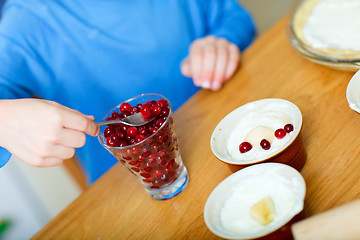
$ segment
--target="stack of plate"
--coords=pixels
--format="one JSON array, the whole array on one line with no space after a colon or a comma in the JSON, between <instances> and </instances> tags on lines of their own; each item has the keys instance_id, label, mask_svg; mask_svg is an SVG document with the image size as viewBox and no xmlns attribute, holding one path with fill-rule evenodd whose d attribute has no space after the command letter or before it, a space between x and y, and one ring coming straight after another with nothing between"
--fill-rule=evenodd
<instances>
[{"instance_id":1,"label":"stack of plate","mask_svg":"<svg viewBox=\"0 0 360 240\"><path fill-rule=\"evenodd\" d=\"M296 0L290 12L290 19L287 26L287 30L288 38L292 46L302 55L309 60L326 66L346 71L356 71L360 69L360 51L348 49L324 48L316 47L307 40L304 33L305 26L311 17L312 24L314 24L315 7L319 10L319 8L327 4L342 4L342 1L333 2L335 0ZM354 26L354 31L358 27L356 22L346 23L346 20L342 20L341 16L346 10L347 6L342 6L338 8L333 8L343 12L336 13L336 15L329 16L330 20L328 25L326 25L326 21L323 21L323 28L320 27L317 29L313 27L316 36L320 36L325 28L335 33L340 28L341 30L341 24L346 25L346 29L350 29ZM339 36L343 39L350 39L342 34L334 34L335 38ZM352 4L351 0L344 0L343 3ZM337 24L333 24L333 19L339 23ZM328 16L321 16L322 20ZM319 15L319 11L315 12ZM360 46L360 38L359 40L359 48ZM320 26L322 24L316 23ZM322 1L323 3L319 5Z\"/></svg>"}]
</instances>

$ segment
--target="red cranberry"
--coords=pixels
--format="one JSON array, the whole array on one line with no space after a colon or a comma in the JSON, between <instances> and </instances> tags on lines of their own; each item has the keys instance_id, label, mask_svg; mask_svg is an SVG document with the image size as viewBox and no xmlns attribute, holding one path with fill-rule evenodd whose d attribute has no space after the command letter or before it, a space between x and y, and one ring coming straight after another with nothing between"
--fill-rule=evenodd
<instances>
[{"instance_id":1,"label":"red cranberry","mask_svg":"<svg viewBox=\"0 0 360 240\"><path fill-rule=\"evenodd\" d=\"M128 111L124 111L120 113L119 117L120 119L123 118L130 116L132 114Z\"/></svg>"},{"instance_id":2,"label":"red cranberry","mask_svg":"<svg viewBox=\"0 0 360 240\"><path fill-rule=\"evenodd\" d=\"M113 112L111 115L112 118L115 119L119 119L120 115L118 112Z\"/></svg>"},{"instance_id":3,"label":"red cranberry","mask_svg":"<svg viewBox=\"0 0 360 240\"><path fill-rule=\"evenodd\" d=\"M122 139L126 136L125 135L121 130L117 131L116 133L120 139Z\"/></svg>"},{"instance_id":4,"label":"red cranberry","mask_svg":"<svg viewBox=\"0 0 360 240\"><path fill-rule=\"evenodd\" d=\"M293 125L291 124L287 124L284 126L284 130L288 133L292 132L294 129Z\"/></svg>"},{"instance_id":5,"label":"red cranberry","mask_svg":"<svg viewBox=\"0 0 360 240\"><path fill-rule=\"evenodd\" d=\"M286 133L287 132L283 129L277 129L274 134L276 138L281 139L285 137Z\"/></svg>"},{"instance_id":6,"label":"red cranberry","mask_svg":"<svg viewBox=\"0 0 360 240\"><path fill-rule=\"evenodd\" d=\"M265 150L266 150L270 149L271 145L269 141L265 139L262 139L260 143L260 146Z\"/></svg>"},{"instance_id":7,"label":"red cranberry","mask_svg":"<svg viewBox=\"0 0 360 240\"><path fill-rule=\"evenodd\" d=\"M155 188L160 188L161 184L162 185L160 180L159 179L155 179L152 181L152 185L151 188L157 189Z\"/></svg>"},{"instance_id":8,"label":"red cranberry","mask_svg":"<svg viewBox=\"0 0 360 240\"><path fill-rule=\"evenodd\" d=\"M144 170L146 172L151 172L152 170L152 168L150 167L145 167Z\"/></svg>"},{"instance_id":9,"label":"red cranberry","mask_svg":"<svg viewBox=\"0 0 360 240\"><path fill-rule=\"evenodd\" d=\"M133 137L129 135L125 135L125 140L129 143L132 138L133 140Z\"/></svg>"},{"instance_id":10,"label":"red cranberry","mask_svg":"<svg viewBox=\"0 0 360 240\"><path fill-rule=\"evenodd\" d=\"M133 137L135 137L138 133L138 129L136 127L132 126L128 128L127 131L127 135Z\"/></svg>"},{"instance_id":11,"label":"red cranberry","mask_svg":"<svg viewBox=\"0 0 360 240\"><path fill-rule=\"evenodd\" d=\"M139 154L139 148L137 147L132 147L130 150L131 154L135 155Z\"/></svg>"},{"instance_id":12,"label":"red cranberry","mask_svg":"<svg viewBox=\"0 0 360 240\"><path fill-rule=\"evenodd\" d=\"M132 115L136 113L140 112L140 108L139 108L135 106L135 107L132 108L130 112L131 116Z\"/></svg>"},{"instance_id":13,"label":"red cranberry","mask_svg":"<svg viewBox=\"0 0 360 240\"><path fill-rule=\"evenodd\" d=\"M116 142L113 141L111 137L107 137L109 138L106 138L106 144L111 147L116 147Z\"/></svg>"},{"instance_id":14,"label":"red cranberry","mask_svg":"<svg viewBox=\"0 0 360 240\"><path fill-rule=\"evenodd\" d=\"M157 105L153 105L151 108L151 112L154 116L158 116L161 112L161 107Z\"/></svg>"},{"instance_id":15,"label":"red cranberry","mask_svg":"<svg viewBox=\"0 0 360 240\"><path fill-rule=\"evenodd\" d=\"M151 154L151 152L149 151L145 151L141 156L145 158L150 156Z\"/></svg>"},{"instance_id":16,"label":"red cranberry","mask_svg":"<svg viewBox=\"0 0 360 240\"><path fill-rule=\"evenodd\" d=\"M118 133L113 133L110 137L112 141L116 143L120 141L122 139L116 134Z\"/></svg>"},{"instance_id":17,"label":"red cranberry","mask_svg":"<svg viewBox=\"0 0 360 240\"><path fill-rule=\"evenodd\" d=\"M142 116L146 118L151 116L151 105L149 104L144 104L140 109L140 111L142 115Z\"/></svg>"},{"instance_id":18,"label":"red cranberry","mask_svg":"<svg viewBox=\"0 0 360 240\"><path fill-rule=\"evenodd\" d=\"M153 154L151 154L148 158L149 163L155 163L156 162L158 158L157 159L157 155Z\"/></svg>"},{"instance_id":19,"label":"red cranberry","mask_svg":"<svg viewBox=\"0 0 360 240\"><path fill-rule=\"evenodd\" d=\"M160 157L164 157L166 155L166 151L164 149L160 149L162 150L159 150L158 154Z\"/></svg>"},{"instance_id":20,"label":"red cranberry","mask_svg":"<svg viewBox=\"0 0 360 240\"><path fill-rule=\"evenodd\" d=\"M128 142L129 145L131 145L135 144L135 139L133 138L131 138Z\"/></svg>"},{"instance_id":21,"label":"red cranberry","mask_svg":"<svg viewBox=\"0 0 360 240\"><path fill-rule=\"evenodd\" d=\"M129 126L125 124L121 124L119 127L119 128L122 132L126 133L128 128L129 128Z\"/></svg>"},{"instance_id":22,"label":"red cranberry","mask_svg":"<svg viewBox=\"0 0 360 240\"><path fill-rule=\"evenodd\" d=\"M165 121L165 119L163 118L159 118L161 119L157 119L155 124L156 126L156 127L160 128L163 124Z\"/></svg>"},{"instance_id":23,"label":"red cranberry","mask_svg":"<svg viewBox=\"0 0 360 240\"><path fill-rule=\"evenodd\" d=\"M160 100L158 100L157 105L161 107L162 108L164 108L168 106L168 102L166 100L162 99Z\"/></svg>"},{"instance_id":24,"label":"red cranberry","mask_svg":"<svg viewBox=\"0 0 360 240\"><path fill-rule=\"evenodd\" d=\"M166 167L166 172L170 172L170 170L173 166L175 162L175 160L173 159L171 160L170 160Z\"/></svg>"},{"instance_id":25,"label":"red cranberry","mask_svg":"<svg viewBox=\"0 0 360 240\"><path fill-rule=\"evenodd\" d=\"M161 114L159 114L163 117L167 117L168 116L170 111L169 108L166 107L161 109Z\"/></svg>"},{"instance_id":26,"label":"red cranberry","mask_svg":"<svg viewBox=\"0 0 360 240\"><path fill-rule=\"evenodd\" d=\"M245 153L251 150L252 149L252 145L248 142L243 142L239 145L239 149L240 153Z\"/></svg>"},{"instance_id":27,"label":"red cranberry","mask_svg":"<svg viewBox=\"0 0 360 240\"><path fill-rule=\"evenodd\" d=\"M129 162L129 166L130 165L134 166L137 165L137 161L135 160L133 160Z\"/></svg>"},{"instance_id":28,"label":"red cranberry","mask_svg":"<svg viewBox=\"0 0 360 240\"><path fill-rule=\"evenodd\" d=\"M152 133L156 133L154 132L158 131L159 128L157 127L152 127L148 130Z\"/></svg>"},{"instance_id":29,"label":"red cranberry","mask_svg":"<svg viewBox=\"0 0 360 240\"><path fill-rule=\"evenodd\" d=\"M148 132L148 128L145 126L140 126L138 129L139 134L146 135Z\"/></svg>"},{"instance_id":30,"label":"red cranberry","mask_svg":"<svg viewBox=\"0 0 360 240\"><path fill-rule=\"evenodd\" d=\"M157 178L160 178L163 174L163 172L159 169L155 169L153 172L153 176Z\"/></svg>"},{"instance_id":31,"label":"red cranberry","mask_svg":"<svg viewBox=\"0 0 360 240\"><path fill-rule=\"evenodd\" d=\"M161 143L165 143L167 141L168 137L168 135L164 134L160 134L158 137L158 142Z\"/></svg>"},{"instance_id":32,"label":"red cranberry","mask_svg":"<svg viewBox=\"0 0 360 240\"><path fill-rule=\"evenodd\" d=\"M136 143L143 141L145 138L145 136L141 134L137 134L134 138Z\"/></svg>"},{"instance_id":33,"label":"red cranberry","mask_svg":"<svg viewBox=\"0 0 360 240\"><path fill-rule=\"evenodd\" d=\"M103 132L105 138L110 137L115 131L116 130L112 127L108 127L104 130L104 134Z\"/></svg>"},{"instance_id":34,"label":"red cranberry","mask_svg":"<svg viewBox=\"0 0 360 240\"><path fill-rule=\"evenodd\" d=\"M119 109L121 111L119 112L124 112L125 111L130 112L132 108L132 106L128 103L122 103Z\"/></svg>"},{"instance_id":35,"label":"red cranberry","mask_svg":"<svg viewBox=\"0 0 360 240\"><path fill-rule=\"evenodd\" d=\"M148 173L141 173L140 175L145 178L150 178L151 175Z\"/></svg>"},{"instance_id":36,"label":"red cranberry","mask_svg":"<svg viewBox=\"0 0 360 240\"><path fill-rule=\"evenodd\" d=\"M151 147L151 149L154 151L152 152L156 152L159 151L160 147L160 144L156 143L154 143Z\"/></svg>"},{"instance_id":37,"label":"red cranberry","mask_svg":"<svg viewBox=\"0 0 360 240\"><path fill-rule=\"evenodd\" d=\"M127 142L124 140L120 140L117 144L118 147L123 147L127 146Z\"/></svg>"}]
</instances>

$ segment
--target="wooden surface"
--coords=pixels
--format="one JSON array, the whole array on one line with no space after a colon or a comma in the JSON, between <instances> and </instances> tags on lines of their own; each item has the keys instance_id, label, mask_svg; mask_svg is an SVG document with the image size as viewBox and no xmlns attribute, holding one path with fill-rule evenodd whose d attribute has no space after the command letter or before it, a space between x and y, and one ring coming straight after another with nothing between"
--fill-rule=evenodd
<instances>
[{"instance_id":1,"label":"wooden surface","mask_svg":"<svg viewBox=\"0 0 360 240\"><path fill-rule=\"evenodd\" d=\"M68 172L70 174L74 181L83 192L88 187L86 177L81 166L80 165L75 156L73 158L67 159L63 162L63 165Z\"/></svg>"},{"instance_id":2,"label":"wooden surface","mask_svg":"<svg viewBox=\"0 0 360 240\"><path fill-rule=\"evenodd\" d=\"M349 108L345 97L346 87L353 73L343 72L327 68L308 61L297 53L288 42L285 29L287 18L285 17L268 32L260 37L243 55L241 67L232 80L219 92L202 90L175 113L175 122L180 145L181 154L190 176L190 183L186 190L174 199L162 202L151 199L136 178L121 165L116 165L38 233L33 239L219 239L208 230L203 220L203 211L206 200L213 189L225 178L231 174L228 166L218 160L213 154L210 148L210 137L218 122L227 114L239 106L251 101L266 98L282 98L294 103L302 110L304 123L302 133L307 155L307 162L301 172L305 179L307 186L304 212L306 216L311 216L360 197L360 163L359 146L360 116Z\"/></svg>"}]
</instances>

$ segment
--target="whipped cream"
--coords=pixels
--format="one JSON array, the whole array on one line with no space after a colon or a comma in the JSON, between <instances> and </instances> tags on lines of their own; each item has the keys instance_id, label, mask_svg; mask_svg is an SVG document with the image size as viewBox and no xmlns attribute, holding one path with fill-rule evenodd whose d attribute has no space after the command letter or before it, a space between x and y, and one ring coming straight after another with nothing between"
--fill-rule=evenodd
<instances>
[{"instance_id":1,"label":"whipped cream","mask_svg":"<svg viewBox=\"0 0 360 240\"><path fill-rule=\"evenodd\" d=\"M220 213L220 219L222 226L226 231L243 236L252 236L268 232L273 229L276 229L285 223L290 218L297 213L302 206L296 207L296 204L298 204L296 190L292 190L302 184L294 178L290 179L277 174L276 171L265 171L258 174L248 174L237 182L232 188L232 193L223 204ZM253 205L265 197L270 197L274 204L276 215L272 222L264 226L250 216L250 210Z\"/></svg>"},{"instance_id":2,"label":"whipped cream","mask_svg":"<svg viewBox=\"0 0 360 240\"><path fill-rule=\"evenodd\" d=\"M251 108L249 108L245 116L239 119L236 125L230 134L226 146L227 152L230 157L240 163L245 162L253 162L264 159L275 154L285 148L292 140L294 138L297 127L291 117L297 116L295 110L285 103L275 102L277 103L271 103L260 109L257 108L255 103ZM289 123L294 126L294 130L281 139L274 138L272 143L270 149L266 150L262 149L260 145L256 145L249 151L245 153L240 153L239 146L245 139L248 133L253 129L259 126L269 127L274 133L277 129L282 128Z\"/></svg>"},{"instance_id":3,"label":"whipped cream","mask_svg":"<svg viewBox=\"0 0 360 240\"><path fill-rule=\"evenodd\" d=\"M303 29L304 36L307 42L315 48L322 49L328 49L347 50L360 51L360 32L357 27L360 26L360 0L323 0L314 7L312 12L304 26Z\"/></svg>"}]
</instances>

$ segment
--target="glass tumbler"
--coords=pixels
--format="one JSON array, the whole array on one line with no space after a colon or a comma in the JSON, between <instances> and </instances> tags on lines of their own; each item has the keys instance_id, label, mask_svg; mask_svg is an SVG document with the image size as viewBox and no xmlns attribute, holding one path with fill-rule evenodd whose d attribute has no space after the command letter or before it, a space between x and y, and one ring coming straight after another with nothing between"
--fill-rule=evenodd
<instances>
[{"instance_id":1,"label":"glass tumbler","mask_svg":"<svg viewBox=\"0 0 360 240\"><path fill-rule=\"evenodd\" d=\"M114 124L101 127L98 139L101 144L105 148L137 177L143 185L145 189L151 197L157 200L163 200L170 199L178 195L187 187L189 179L187 170L182 161L179 151L178 141L174 129L173 112L169 100L162 96L157 94L143 94L125 101L112 109L104 118L103 121L110 120L119 119L138 112L151 113L155 118L150 122L145 125L138 127L133 127L123 124Z\"/></svg>"}]
</instances>

